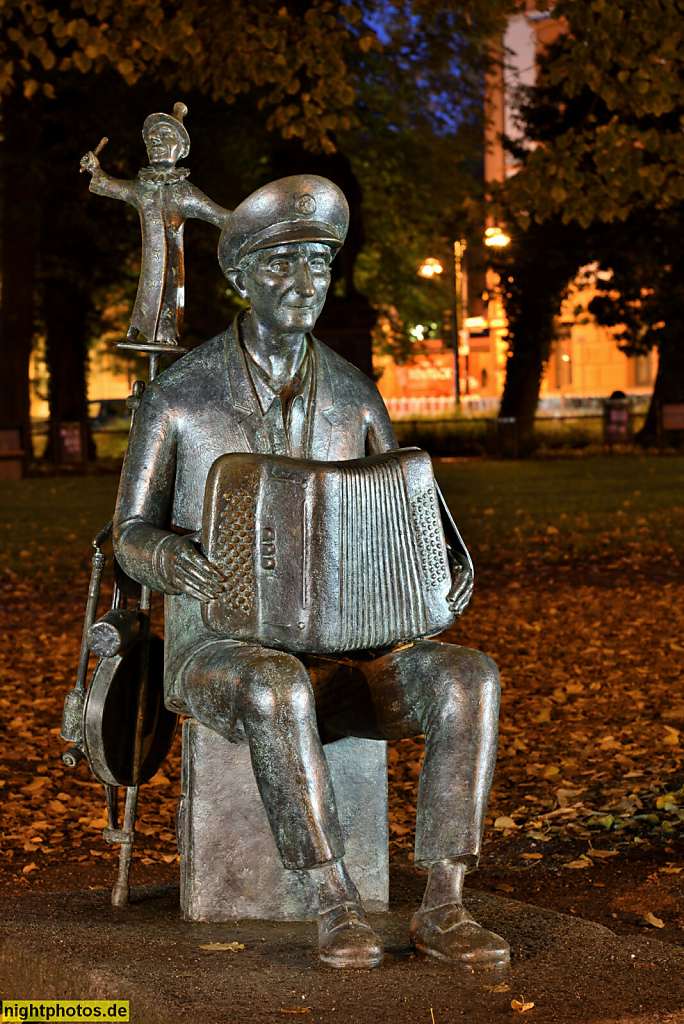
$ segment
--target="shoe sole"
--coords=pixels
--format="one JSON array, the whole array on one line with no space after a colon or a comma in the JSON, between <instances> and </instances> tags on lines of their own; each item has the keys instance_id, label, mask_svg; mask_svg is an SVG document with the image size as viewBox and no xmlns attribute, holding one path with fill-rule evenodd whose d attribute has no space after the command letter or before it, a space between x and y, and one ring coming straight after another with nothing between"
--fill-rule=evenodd
<instances>
[{"instance_id":1,"label":"shoe sole","mask_svg":"<svg viewBox=\"0 0 684 1024\"><path fill-rule=\"evenodd\" d=\"M384 954L367 960L356 959L352 960L344 960L337 958L327 957L319 953L319 959L324 963L335 968L350 969L371 969L381 964L384 958Z\"/></svg>"},{"instance_id":2,"label":"shoe sole","mask_svg":"<svg viewBox=\"0 0 684 1024\"><path fill-rule=\"evenodd\" d=\"M466 969L502 969L510 964L510 953L501 953L498 957L489 959L477 959L477 960L462 958L454 959L413 940L413 944L416 950L420 955L437 959L450 965Z\"/></svg>"}]
</instances>

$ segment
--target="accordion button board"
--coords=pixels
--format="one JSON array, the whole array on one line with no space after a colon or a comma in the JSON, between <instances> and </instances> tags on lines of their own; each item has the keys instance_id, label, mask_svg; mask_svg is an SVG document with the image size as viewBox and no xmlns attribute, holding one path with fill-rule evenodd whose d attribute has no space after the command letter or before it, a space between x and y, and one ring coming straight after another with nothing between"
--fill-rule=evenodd
<instances>
[{"instance_id":1,"label":"accordion button board","mask_svg":"<svg viewBox=\"0 0 684 1024\"><path fill-rule=\"evenodd\" d=\"M403 449L347 462L321 462L261 454L231 453L217 459L210 470L205 495L202 542L204 554L223 571L227 581L225 596L202 605L204 625L223 636L292 651L328 653L379 648L437 634L454 622L447 600L452 582L430 455L417 449Z\"/></svg>"}]
</instances>

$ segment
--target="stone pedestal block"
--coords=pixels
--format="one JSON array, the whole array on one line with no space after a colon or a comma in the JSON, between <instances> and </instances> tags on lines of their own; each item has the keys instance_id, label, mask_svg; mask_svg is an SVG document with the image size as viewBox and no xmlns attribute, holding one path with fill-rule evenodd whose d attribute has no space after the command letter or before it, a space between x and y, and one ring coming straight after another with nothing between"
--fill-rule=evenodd
<instances>
[{"instance_id":1,"label":"stone pedestal block","mask_svg":"<svg viewBox=\"0 0 684 1024\"><path fill-rule=\"evenodd\" d=\"M181 862L181 912L185 920L218 922L247 918L278 920L309 920L316 917L315 895L306 873L283 869L253 775L248 746L229 742L191 718L183 723L182 793L179 806L178 833ZM346 852L345 862L368 911L385 911L389 904L389 852L386 742L348 737L324 747L331 772Z\"/></svg>"}]
</instances>

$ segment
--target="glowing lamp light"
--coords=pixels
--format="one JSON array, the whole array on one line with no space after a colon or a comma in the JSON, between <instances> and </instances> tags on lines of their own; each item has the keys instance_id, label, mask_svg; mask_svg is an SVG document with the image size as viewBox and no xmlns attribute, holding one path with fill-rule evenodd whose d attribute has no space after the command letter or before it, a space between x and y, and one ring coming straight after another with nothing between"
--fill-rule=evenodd
<instances>
[{"instance_id":1,"label":"glowing lamp light","mask_svg":"<svg viewBox=\"0 0 684 1024\"><path fill-rule=\"evenodd\" d=\"M501 248L507 246L511 240L509 236L500 227L491 227L486 229L484 240L486 245L492 247L497 247Z\"/></svg>"},{"instance_id":2,"label":"glowing lamp light","mask_svg":"<svg viewBox=\"0 0 684 1024\"><path fill-rule=\"evenodd\" d=\"M426 278L432 278L432 277L443 273L443 268L438 259L428 257L418 270L419 275Z\"/></svg>"}]
</instances>

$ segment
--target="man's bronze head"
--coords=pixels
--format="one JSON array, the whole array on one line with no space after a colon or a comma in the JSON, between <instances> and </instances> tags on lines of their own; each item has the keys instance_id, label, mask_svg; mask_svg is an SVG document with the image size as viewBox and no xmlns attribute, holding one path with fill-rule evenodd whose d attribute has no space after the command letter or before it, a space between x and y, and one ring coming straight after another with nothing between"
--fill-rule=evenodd
<instances>
[{"instance_id":1,"label":"man's bronze head","mask_svg":"<svg viewBox=\"0 0 684 1024\"><path fill-rule=\"evenodd\" d=\"M257 250L244 257L238 268L229 270L226 275L234 290L243 298L248 299L252 310L263 324L280 334L311 332L323 308L330 281L330 267L334 254L329 244L315 242L294 242Z\"/></svg>"},{"instance_id":2,"label":"man's bronze head","mask_svg":"<svg viewBox=\"0 0 684 1024\"><path fill-rule=\"evenodd\" d=\"M339 188L327 179L313 175L298 175L275 181L259 189L241 203L226 223L219 242L218 255L222 270L234 289L241 297L249 299L252 309L260 321L279 333L298 333L311 331L323 307L330 280L330 265L346 236L349 219L349 212L345 197Z\"/></svg>"}]
</instances>

